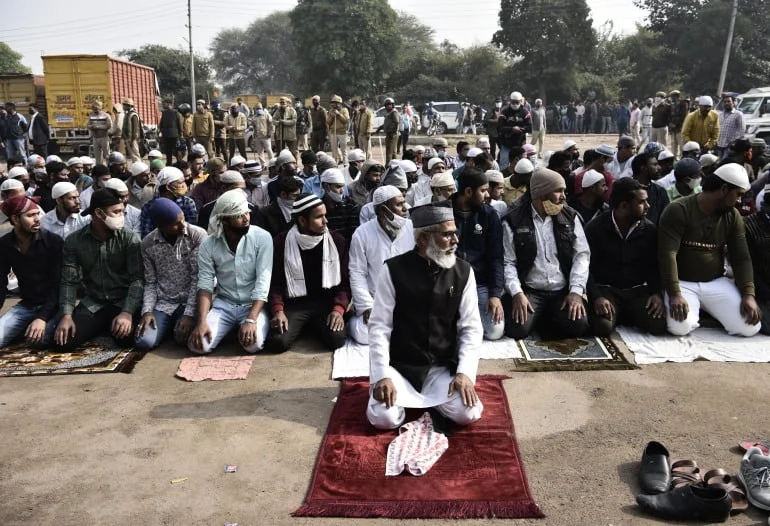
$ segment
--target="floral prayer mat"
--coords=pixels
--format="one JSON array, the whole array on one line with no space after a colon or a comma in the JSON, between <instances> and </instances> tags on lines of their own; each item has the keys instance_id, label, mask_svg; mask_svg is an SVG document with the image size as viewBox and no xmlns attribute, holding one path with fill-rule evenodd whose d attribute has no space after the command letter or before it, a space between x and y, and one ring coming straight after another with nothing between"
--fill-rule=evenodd
<instances>
[{"instance_id":1,"label":"floral prayer mat","mask_svg":"<svg viewBox=\"0 0 770 526\"><path fill-rule=\"evenodd\" d=\"M365 412L369 397L369 378L346 378L341 382L340 393L334 407L322 442L305 502L293 515L305 517L410 518L454 519L467 518L536 518L544 516L532 497L517 443L512 418L503 383L507 376L482 375L477 378L476 391L484 406L482 419L468 426L458 429L448 438L449 448L425 475L418 477L407 474L391 477L386 476L386 459L389 445L397 435L397 431L377 431L366 419ZM425 409L407 410L407 422L416 419Z\"/></svg>"},{"instance_id":2,"label":"floral prayer mat","mask_svg":"<svg viewBox=\"0 0 770 526\"><path fill-rule=\"evenodd\" d=\"M514 359L516 372L564 371L597 370L624 370L637 369L635 365L629 363L619 348L616 339L620 339L616 332L610 337L587 337L552 340L541 340L537 335L517 342L521 351L522 357Z\"/></svg>"},{"instance_id":3,"label":"floral prayer mat","mask_svg":"<svg viewBox=\"0 0 770 526\"><path fill-rule=\"evenodd\" d=\"M0 377L76 374L131 372L136 362L143 358L145 353L135 351L130 348L125 349L117 347L111 338L103 337L93 339L71 353L58 353L51 350L37 350L28 348L24 342L0 349Z\"/></svg>"}]
</instances>

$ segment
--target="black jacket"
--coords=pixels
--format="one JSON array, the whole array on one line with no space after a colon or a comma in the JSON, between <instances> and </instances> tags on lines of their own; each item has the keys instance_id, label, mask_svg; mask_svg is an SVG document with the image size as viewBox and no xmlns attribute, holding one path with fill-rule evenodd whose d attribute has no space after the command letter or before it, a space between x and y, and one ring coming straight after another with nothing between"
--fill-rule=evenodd
<instances>
[{"instance_id":1,"label":"black jacket","mask_svg":"<svg viewBox=\"0 0 770 526\"><path fill-rule=\"evenodd\" d=\"M49 143L50 133L48 124L42 114L37 113L32 122L32 144L37 145L43 145ZM29 120L33 120L31 116Z\"/></svg>"},{"instance_id":2,"label":"black jacket","mask_svg":"<svg viewBox=\"0 0 770 526\"><path fill-rule=\"evenodd\" d=\"M459 240L457 251L457 257L467 261L473 268L477 284L487 286L489 290L489 297L501 298L504 292L503 238L501 221L497 213L490 205L484 204L482 207L466 216L454 206L454 214Z\"/></svg>"},{"instance_id":3,"label":"black jacket","mask_svg":"<svg viewBox=\"0 0 770 526\"><path fill-rule=\"evenodd\" d=\"M522 146L526 141L526 134L532 132L531 114L521 105L516 111L509 105L502 108L498 121L498 125L499 143L509 148ZM520 131L514 131L513 127L519 127Z\"/></svg>"},{"instance_id":4,"label":"black jacket","mask_svg":"<svg viewBox=\"0 0 770 526\"><path fill-rule=\"evenodd\" d=\"M260 209L259 210L257 215L258 219L256 225L267 231L274 237L290 229L294 222L292 221L287 222L284 218L283 214L276 201L269 205Z\"/></svg>"},{"instance_id":5,"label":"black jacket","mask_svg":"<svg viewBox=\"0 0 770 526\"><path fill-rule=\"evenodd\" d=\"M182 129L183 127L181 114L177 110L171 109L163 110L159 126L160 133L163 138L173 139L171 138L179 138L182 134Z\"/></svg>"}]
</instances>

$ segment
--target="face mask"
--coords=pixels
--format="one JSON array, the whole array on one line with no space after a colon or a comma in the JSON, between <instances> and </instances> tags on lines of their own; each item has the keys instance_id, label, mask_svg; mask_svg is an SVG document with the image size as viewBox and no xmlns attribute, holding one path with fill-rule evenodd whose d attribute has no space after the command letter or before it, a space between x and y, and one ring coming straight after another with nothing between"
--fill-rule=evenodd
<instances>
[{"instance_id":1,"label":"face mask","mask_svg":"<svg viewBox=\"0 0 770 526\"><path fill-rule=\"evenodd\" d=\"M543 205L545 213L549 216L555 216L559 214L562 210L564 206L563 203L556 204L548 200L543 201Z\"/></svg>"},{"instance_id":2,"label":"face mask","mask_svg":"<svg viewBox=\"0 0 770 526\"><path fill-rule=\"evenodd\" d=\"M701 183L701 178L697 178L695 179L690 179L687 184L688 187L694 191Z\"/></svg>"},{"instance_id":3,"label":"face mask","mask_svg":"<svg viewBox=\"0 0 770 526\"><path fill-rule=\"evenodd\" d=\"M179 197L184 197L187 192L187 186L185 183L183 186L178 188L176 187L169 187L169 189L174 196Z\"/></svg>"},{"instance_id":4,"label":"face mask","mask_svg":"<svg viewBox=\"0 0 770 526\"><path fill-rule=\"evenodd\" d=\"M105 216L104 221L105 225L112 231L115 231L123 228L125 223L125 215L121 214L120 216Z\"/></svg>"},{"instance_id":5,"label":"face mask","mask_svg":"<svg viewBox=\"0 0 770 526\"><path fill-rule=\"evenodd\" d=\"M511 108L514 110L518 110L519 109L521 105L519 104L511 104Z\"/></svg>"},{"instance_id":6,"label":"face mask","mask_svg":"<svg viewBox=\"0 0 770 526\"><path fill-rule=\"evenodd\" d=\"M499 109L502 107L502 103L500 102L496 102L495 105L496 108Z\"/></svg>"},{"instance_id":7,"label":"face mask","mask_svg":"<svg viewBox=\"0 0 770 526\"><path fill-rule=\"evenodd\" d=\"M285 208L289 208L290 210L293 206L294 201L278 197L280 198L276 199L278 200L279 204L283 206Z\"/></svg>"},{"instance_id":8,"label":"face mask","mask_svg":"<svg viewBox=\"0 0 770 526\"><path fill-rule=\"evenodd\" d=\"M416 183L418 179L416 172L412 175L407 175L407 182L408 182L410 186Z\"/></svg>"},{"instance_id":9,"label":"face mask","mask_svg":"<svg viewBox=\"0 0 770 526\"><path fill-rule=\"evenodd\" d=\"M401 216L396 214L389 210L392 215L392 218L386 218L386 221L389 227L396 231L398 231L402 229L406 223L407 219Z\"/></svg>"},{"instance_id":10,"label":"face mask","mask_svg":"<svg viewBox=\"0 0 770 526\"><path fill-rule=\"evenodd\" d=\"M654 102L656 105L661 104L659 103L663 100L659 97L655 97Z\"/></svg>"},{"instance_id":11,"label":"face mask","mask_svg":"<svg viewBox=\"0 0 770 526\"><path fill-rule=\"evenodd\" d=\"M261 186L263 182L262 178L260 177L253 177L248 179L250 185L257 187Z\"/></svg>"},{"instance_id":12,"label":"face mask","mask_svg":"<svg viewBox=\"0 0 770 526\"><path fill-rule=\"evenodd\" d=\"M442 159L444 159L446 156L446 152L443 150L438 150L437 152L437 156Z\"/></svg>"},{"instance_id":13,"label":"face mask","mask_svg":"<svg viewBox=\"0 0 770 526\"><path fill-rule=\"evenodd\" d=\"M333 201L337 203L341 203L342 202L344 197L343 194L338 193L333 191L327 191L326 193L332 200Z\"/></svg>"}]
</instances>

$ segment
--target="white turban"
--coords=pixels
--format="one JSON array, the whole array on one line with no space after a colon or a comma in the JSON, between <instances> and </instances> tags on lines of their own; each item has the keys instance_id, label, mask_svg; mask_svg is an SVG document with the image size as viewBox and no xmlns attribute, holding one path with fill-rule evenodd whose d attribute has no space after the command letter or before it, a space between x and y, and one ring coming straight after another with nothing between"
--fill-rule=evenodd
<instances>
[{"instance_id":1,"label":"white turban","mask_svg":"<svg viewBox=\"0 0 770 526\"><path fill-rule=\"evenodd\" d=\"M117 178L112 178L104 183L104 188L109 188L114 190L118 192L128 192L128 188L126 184L121 180Z\"/></svg>"},{"instance_id":2,"label":"white turban","mask_svg":"<svg viewBox=\"0 0 770 526\"><path fill-rule=\"evenodd\" d=\"M165 186L179 180L184 180L184 175L182 171L172 166L163 168L158 174L157 177L158 188Z\"/></svg>"},{"instance_id":3,"label":"white turban","mask_svg":"<svg viewBox=\"0 0 770 526\"><path fill-rule=\"evenodd\" d=\"M66 163L68 167L71 167L77 165L82 165L83 163L81 158L79 157L72 157Z\"/></svg>"},{"instance_id":4,"label":"white turban","mask_svg":"<svg viewBox=\"0 0 770 526\"><path fill-rule=\"evenodd\" d=\"M250 211L245 192L241 189L233 189L224 193L216 200L211 215L208 228L208 234L215 236L219 236L223 235L223 229L221 219L225 217L230 217L242 215Z\"/></svg>"},{"instance_id":5,"label":"white turban","mask_svg":"<svg viewBox=\"0 0 770 526\"><path fill-rule=\"evenodd\" d=\"M385 203L391 199L395 197L402 196L402 192L394 186L390 185L385 185L376 189L373 195L372 203L375 206Z\"/></svg>"},{"instance_id":6,"label":"white turban","mask_svg":"<svg viewBox=\"0 0 770 526\"><path fill-rule=\"evenodd\" d=\"M452 171L446 171L442 173L436 174L431 178L430 183L430 188L438 188L450 186L455 184L455 182Z\"/></svg>"},{"instance_id":7,"label":"white turban","mask_svg":"<svg viewBox=\"0 0 770 526\"><path fill-rule=\"evenodd\" d=\"M13 190L24 189L24 187L22 183L16 179L7 179L0 184L0 192L5 191ZM70 183L58 183L61 184L72 184Z\"/></svg>"},{"instance_id":8,"label":"white turban","mask_svg":"<svg viewBox=\"0 0 770 526\"><path fill-rule=\"evenodd\" d=\"M55 155L48 155L45 160L45 164L48 164L52 162L62 162L62 160L59 156Z\"/></svg>"},{"instance_id":9,"label":"white turban","mask_svg":"<svg viewBox=\"0 0 770 526\"><path fill-rule=\"evenodd\" d=\"M226 170L220 177L220 182L224 184L228 184L245 183L244 179L240 172L233 170Z\"/></svg>"},{"instance_id":10,"label":"white turban","mask_svg":"<svg viewBox=\"0 0 770 526\"><path fill-rule=\"evenodd\" d=\"M290 163L296 163L296 159L290 150L284 148L279 154L276 160L276 166L279 168L285 164Z\"/></svg>"},{"instance_id":11,"label":"white turban","mask_svg":"<svg viewBox=\"0 0 770 526\"><path fill-rule=\"evenodd\" d=\"M698 102L699 106L713 106L713 101L711 97L709 96L702 96L698 98Z\"/></svg>"},{"instance_id":12,"label":"white turban","mask_svg":"<svg viewBox=\"0 0 770 526\"><path fill-rule=\"evenodd\" d=\"M433 169L436 165L440 163L440 164L445 165L445 164L444 160L438 157L434 157L429 160L428 165L428 169L429 171Z\"/></svg>"},{"instance_id":13,"label":"white turban","mask_svg":"<svg viewBox=\"0 0 770 526\"><path fill-rule=\"evenodd\" d=\"M26 169L22 167L18 166L11 168L11 169L8 173L8 178L11 179L15 179L24 175L28 175L28 173Z\"/></svg>"},{"instance_id":14,"label":"white turban","mask_svg":"<svg viewBox=\"0 0 770 526\"><path fill-rule=\"evenodd\" d=\"M246 162L245 158L239 155L234 155L230 160L229 166L231 167L236 166L240 164L244 164Z\"/></svg>"},{"instance_id":15,"label":"white turban","mask_svg":"<svg viewBox=\"0 0 770 526\"><path fill-rule=\"evenodd\" d=\"M320 179L322 183L335 184L345 184L345 179L343 174L340 169L332 168L324 171L321 175Z\"/></svg>"},{"instance_id":16,"label":"white turban","mask_svg":"<svg viewBox=\"0 0 770 526\"><path fill-rule=\"evenodd\" d=\"M400 160L399 164L404 172L407 173L417 172L417 167L415 163L413 161L409 160Z\"/></svg>"},{"instance_id":17,"label":"white turban","mask_svg":"<svg viewBox=\"0 0 770 526\"><path fill-rule=\"evenodd\" d=\"M591 187L601 181L605 179L602 174L595 170L588 170L584 175L581 182L581 187L585 189Z\"/></svg>"},{"instance_id":18,"label":"white turban","mask_svg":"<svg viewBox=\"0 0 770 526\"><path fill-rule=\"evenodd\" d=\"M53 199L57 199L69 193L77 190L75 185L69 182L59 182L54 185L52 189L51 194Z\"/></svg>"}]
</instances>

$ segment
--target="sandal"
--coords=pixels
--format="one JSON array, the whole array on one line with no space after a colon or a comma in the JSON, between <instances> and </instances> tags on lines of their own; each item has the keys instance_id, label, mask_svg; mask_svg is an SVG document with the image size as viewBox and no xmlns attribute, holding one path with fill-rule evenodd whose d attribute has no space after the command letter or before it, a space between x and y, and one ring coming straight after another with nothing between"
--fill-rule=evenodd
<instances>
[{"instance_id":1,"label":"sandal","mask_svg":"<svg viewBox=\"0 0 770 526\"><path fill-rule=\"evenodd\" d=\"M702 482L699 469L696 462L692 460L681 460L674 462L671 466L671 490L685 485L698 484Z\"/></svg>"},{"instance_id":2,"label":"sandal","mask_svg":"<svg viewBox=\"0 0 770 526\"><path fill-rule=\"evenodd\" d=\"M746 510L749 506L744 492L739 485L734 482L732 477L724 469L714 469L707 472L703 478L703 483L706 487L722 489L728 494L732 502L731 514L736 514Z\"/></svg>"},{"instance_id":3,"label":"sandal","mask_svg":"<svg viewBox=\"0 0 770 526\"><path fill-rule=\"evenodd\" d=\"M747 451L751 447L756 447L760 449L763 455L767 455L770 454L770 440L753 440L747 439L739 442L739 446L743 451Z\"/></svg>"}]
</instances>

